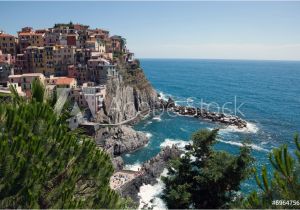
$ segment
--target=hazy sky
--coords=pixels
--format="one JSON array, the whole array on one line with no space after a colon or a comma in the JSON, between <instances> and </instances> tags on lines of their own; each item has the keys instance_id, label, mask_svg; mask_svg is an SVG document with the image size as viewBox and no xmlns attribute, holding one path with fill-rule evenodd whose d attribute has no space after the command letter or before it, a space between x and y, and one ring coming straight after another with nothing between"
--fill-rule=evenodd
<instances>
[{"instance_id":1,"label":"hazy sky","mask_svg":"<svg viewBox=\"0 0 300 210\"><path fill-rule=\"evenodd\" d=\"M236 59L268 59L291 60L300 60L300 2L0 2L0 28L8 33L16 34L16 31L25 26L31 26L35 28L51 27L54 23L72 21L110 30L112 34L119 34L127 38L128 47L139 57L166 58L213 58Z\"/></svg>"}]
</instances>

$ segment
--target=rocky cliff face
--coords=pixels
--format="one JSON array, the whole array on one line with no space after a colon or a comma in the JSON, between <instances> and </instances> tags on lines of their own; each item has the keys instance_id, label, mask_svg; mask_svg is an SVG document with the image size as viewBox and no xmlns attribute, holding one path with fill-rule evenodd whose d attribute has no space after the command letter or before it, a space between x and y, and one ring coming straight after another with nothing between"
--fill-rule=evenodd
<instances>
[{"instance_id":1,"label":"rocky cliff face","mask_svg":"<svg viewBox=\"0 0 300 210\"><path fill-rule=\"evenodd\" d=\"M118 156L124 153L133 151L142 147L147 144L149 140L145 134L135 130L130 127L130 124L139 121L141 116L148 113L149 111L159 103L158 97L156 92L146 78L143 71L139 66L137 62L130 64L118 61L118 68L119 76L108 80L106 86L106 96L104 102L104 108L98 117L98 122L112 124L109 126L105 126L98 131L100 137L96 139L96 142L110 154L116 170L122 169L123 164L122 159Z\"/></svg>"},{"instance_id":2,"label":"rocky cliff face","mask_svg":"<svg viewBox=\"0 0 300 210\"><path fill-rule=\"evenodd\" d=\"M159 101L156 92L146 78L142 69L135 65L131 65L119 62L118 64L119 76L108 81L107 86L107 95L105 99L105 109L104 111L107 117L107 121L110 123L121 123L127 121L131 119L135 119L139 113L144 114L154 107Z\"/></svg>"}]
</instances>

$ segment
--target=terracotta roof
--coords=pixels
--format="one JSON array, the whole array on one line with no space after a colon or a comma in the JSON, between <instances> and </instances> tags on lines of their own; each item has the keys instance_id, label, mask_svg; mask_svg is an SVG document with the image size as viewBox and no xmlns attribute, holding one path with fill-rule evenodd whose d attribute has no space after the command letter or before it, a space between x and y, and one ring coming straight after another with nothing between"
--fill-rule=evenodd
<instances>
[{"instance_id":1,"label":"terracotta roof","mask_svg":"<svg viewBox=\"0 0 300 210\"><path fill-rule=\"evenodd\" d=\"M74 78L62 77L58 77L56 80L55 84L60 85L67 85L65 84L69 85L74 82L75 79Z\"/></svg>"},{"instance_id":2,"label":"terracotta roof","mask_svg":"<svg viewBox=\"0 0 300 210\"><path fill-rule=\"evenodd\" d=\"M41 36L45 33L40 33L30 32L21 32L20 31L19 36L22 36L33 35Z\"/></svg>"},{"instance_id":3,"label":"terracotta roof","mask_svg":"<svg viewBox=\"0 0 300 210\"><path fill-rule=\"evenodd\" d=\"M13 35L2 33L0 33L0 37L15 37Z\"/></svg>"}]
</instances>

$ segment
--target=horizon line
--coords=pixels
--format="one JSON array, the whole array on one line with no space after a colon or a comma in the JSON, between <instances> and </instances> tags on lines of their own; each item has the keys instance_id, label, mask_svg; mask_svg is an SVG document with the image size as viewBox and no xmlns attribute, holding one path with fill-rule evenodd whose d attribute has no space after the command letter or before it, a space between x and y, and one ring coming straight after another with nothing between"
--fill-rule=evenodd
<instances>
[{"instance_id":1,"label":"horizon line","mask_svg":"<svg viewBox=\"0 0 300 210\"><path fill-rule=\"evenodd\" d=\"M246 58L202 58L192 57L188 58L180 57L137 57L137 59L155 59L168 60L166 59L175 60L175 59L182 60L234 60L239 61L237 60L244 61L277 61L294 62L300 62L300 58L299 60L289 59L264 59Z\"/></svg>"}]
</instances>

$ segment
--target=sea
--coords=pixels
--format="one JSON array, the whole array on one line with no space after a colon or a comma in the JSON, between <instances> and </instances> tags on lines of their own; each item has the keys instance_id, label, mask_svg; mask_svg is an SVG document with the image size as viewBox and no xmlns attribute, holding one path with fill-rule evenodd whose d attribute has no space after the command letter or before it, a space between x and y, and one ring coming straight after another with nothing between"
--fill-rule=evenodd
<instances>
[{"instance_id":1,"label":"sea","mask_svg":"<svg viewBox=\"0 0 300 210\"><path fill-rule=\"evenodd\" d=\"M295 148L293 137L296 132L300 132L300 61L267 61L245 60L220 60L198 59L141 59L140 63L148 79L163 99L171 97L179 104L198 107L201 105L212 111L217 111L237 115L248 122L248 127L244 129L238 129L232 126L227 127L207 121L190 117L175 115L166 111L150 115L136 125L135 129L146 133L151 140L146 146L132 153L122 155L127 169L138 170L142 163L157 155L164 146L175 144L182 147L190 141L192 133L200 129L207 128L207 129L220 128L215 149L237 154L245 141L252 149L252 155L255 159L254 165L259 171L263 165L267 166L271 175L272 169L267 156L271 150L286 144L292 153ZM141 204L152 201L158 208L166 208L160 197L164 184L158 179L158 183L154 185L145 185L140 188ZM249 178L241 184L241 193L246 194L258 188L253 175Z\"/></svg>"}]
</instances>

